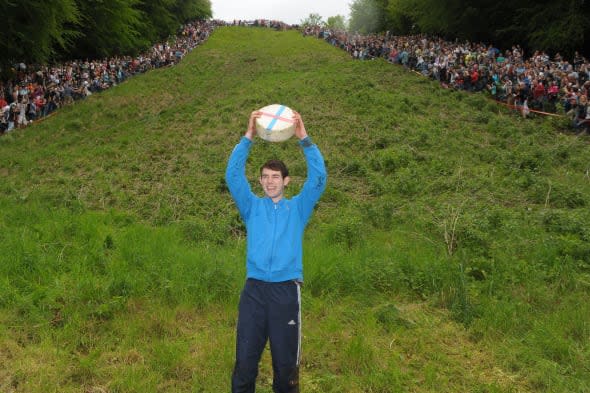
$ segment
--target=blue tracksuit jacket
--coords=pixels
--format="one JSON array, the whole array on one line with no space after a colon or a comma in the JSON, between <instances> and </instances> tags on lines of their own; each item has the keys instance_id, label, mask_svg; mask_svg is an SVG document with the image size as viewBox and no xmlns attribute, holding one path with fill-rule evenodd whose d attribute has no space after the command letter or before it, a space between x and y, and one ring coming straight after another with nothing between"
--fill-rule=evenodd
<instances>
[{"instance_id":1,"label":"blue tracksuit jacket","mask_svg":"<svg viewBox=\"0 0 590 393\"><path fill-rule=\"evenodd\" d=\"M303 232L315 206L326 186L326 171L323 158L317 146L312 143L309 137L299 142L302 147L307 163L307 179L300 193L291 199L283 198L276 204L267 195L261 198L252 193L245 172L246 163L252 143L248 138L242 137L230 156L226 172L226 182L247 229L247 277L269 282L278 282L290 280L303 280L302 265L302 246Z\"/></svg>"}]
</instances>

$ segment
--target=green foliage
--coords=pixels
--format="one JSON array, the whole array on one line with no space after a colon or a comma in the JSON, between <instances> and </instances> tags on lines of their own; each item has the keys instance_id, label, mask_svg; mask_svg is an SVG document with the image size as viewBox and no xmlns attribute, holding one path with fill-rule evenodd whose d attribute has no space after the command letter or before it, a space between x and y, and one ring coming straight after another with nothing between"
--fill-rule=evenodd
<instances>
[{"instance_id":1,"label":"green foliage","mask_svg":"<svg viewBox=\"0 0 590 393\"><path fill-rule=\"evenodd\" d=\"M505 4L487 0L473 1L397 0L388 0L385 8L380 11L385 14L387 28L398 34L424 33L444 36L450 39L460 38L475 42L489 42L501 48L509 49L512 45L519 44L532 50L543 50L554 53L559 52L571 56L575 51L588 46L585 37L589 28L590 9L585 1L573 0L561 4L550 1L527 1L509 4Z\"/></svg>"},{"instance_id":2,"label":"green foliage","mask_svg":"<svg viewBox=\"0 0 590 393\"><path fill-rule=\"evenodd\" d=\"M316 13L311 13L299 23L303 27L313 27L320 26L320 27L325 25L325 23L320 15Z\"/></svg>"},{"instance_id":3,"label":"green foliage","mask_svg":"<svg viewBox=\"0 0 590 393\"><path fill-rule=\"evenodd\" d=\"M588 45L585 36L588 32L590 20L590 9L584 1L576 0L570 0L558 5L550 1L535 2L527 1L525 5L517 8L512 16L512 26L501 26L499 33L500 38L505 40L510 36L518 35L524 37L524 44L531 48L541 48L547 51L564 53L570 56L577 50Z\"/></svg>"},{"instance_id":4,"label":"green foliage","mask_svg":"<svg viewBox=\"0 0 590 393\"><path fill-rule=\"evenodd\" d=\"M366 230L367 230L361 217L349 214L342 214L334 218L332 223L326 225L325 231L328 242L338 244L348 248L351 248L362 243L365 237Z\"/></svg>"},{"instance_id":5,"label":"green foliage","mask_svg":"<svg viewBox=\"0 0 590 393\"><path fill-rule=\"evenodd\" d=\"M4 75L16 63L24 62L28 64L46 62L52 58L56 50L67 48L79 34L72 26L78 23L82 16L77 8L75 0L61 0L48 2L41 0L28 1L24 2L5 0L0 3L0 16L2 14L3 26L0 32L0 69Z\"/></svg>"},{"instance_id":6,"label":"green foliage","mask_svg":"<svg viewBox=\"0 0 590 393\"><path fill-rule=\"evenodd\" d=\"M337 49L293 31L230 27L222 28L175 67L150 72L58 112L55 116L0 139L0 352L11 355L1 358L0 390L75 392L83 385L89 390L138 391L227 391L234 352L235 308L244 276L245 230L223 180L226 159L243 132L249 112L271 102L285 103L303 114L309 133L322 150L328 167L328 187L306 229L304 247L304 357L301 370L306 392L413 391L509 391L566 393L583 390L588 384L588 308L583 301L590 293L588 141L562 132L551 119L523 119L495 107L481 97L439 89L437 85L383 61L353 62ZM257 170L270 157L281 157L291 169L290 197L302 188L307 169L295 140L273 145L256 139L246 169L253 191L258 193ZM259 375L262 389L270 390L272 367L266 350Z\"/></svg>"},{"instance_id":7,"label":"green foliage","mask_svg":"<svg viewBox=\"0 0 590 393\"><path fill-rule=\"evenodd\" d=\"M157 41L174 34L180 25L189 20L211 18L211 5L209 0L81 0L37 1L18 2L7 0L0 3L0 14L3 18L4 26L0 34L0 64L3 75L10 77L11 67L16 63L24 62L28 64L45 63L52 60L61 59L99 58L125 54L135 54Z\"/></svg>"},{"instance_id":8,"label":"green foliage","mask_svg":"<svg viewBox=\"0 0 590 393\"><path fill-rule=\"evenodd\" d=\"M147 35L152 42L154 42L159 38L168 36L173 33L178 26L178 22L173 12L176 0L145 0L139 3L139 10L141 10L145 16L148 22L149 28L145 29L143 33Z\"/></svg>"},{"instance_id":9,"label":"green foliage","mask_svg":"<svg viewBox=\"0 0 590 393\"><path fill-rule=\"evenodd\" d=\"M347 24L344 16L340 15L334 15L336 16L331 16L327 18L326 24L325 24L327 28L338 30L343 30L347 29Z\"/></svg>"},{"instance_id":10,"label":"green foliage","mask_svg":"<svg viewBox=\"0 0 590 393\"><path fill-rule=\"evenodd\" d=\"M394 34L401 35L415 33L415 22L417 18L414 11L416 4L411 1L405 0L389 0L387 5L386 12L388 20L388 24L387 26Z\"/></svg>"},{"instance_id":11,"label":"green foliage","mask_svg":"<svg viewBox=\"0 0 590 393\"><path fill-rule=\"evenodd\" d=\"M138 0L107 0L103 1L89 0L77 0L81 16L79 27L80 36L68 53L68 58L101 58L109 56L133 53L148 46L152 41L141 35L147 27L146 22L138 6L143 3Z\"/></svg>"},{"instance_id":12,"label":"green foliage","mask_svg":"<svg viewBox=\"0 0 590 393\"><path fill-rule=\"evenodd\" d=\"M383 31L384 27L384 19L385 15L383 6L386 1L380 0L355 0L350 5L350 17L349 26L351 31L357 31L363 34L365 34Z\"/></svg>"},{"instance_id":13,"label":"green foliage","mask_svg":"<svg viewBox=\"0 0 590 393\"><path fill-rule=\"evenodd\" d=\"M212 17L211 2L210 0L177 0L173 8L172 14L175 15L177 21L183 23L191 20L200 19L207 19Z\"/></svg>"}]
</instances>

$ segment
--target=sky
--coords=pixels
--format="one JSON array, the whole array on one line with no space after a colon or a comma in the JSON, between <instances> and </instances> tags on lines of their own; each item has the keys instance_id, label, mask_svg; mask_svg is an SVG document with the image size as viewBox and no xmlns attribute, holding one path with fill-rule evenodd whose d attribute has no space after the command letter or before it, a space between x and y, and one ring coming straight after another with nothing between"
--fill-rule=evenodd
<instances>
[{"instance_id":1,"label":"sky","mask_svg":"<svg viewBox=\"0 0 590 393\"><path fill-rule=\"evenodd\" d=\"M298 24L312 13L316 13L322 16L325 22L329 16L341 15L348 19L350 11L349 4L354 0L211 0L213 14L213 18L228 21L232 21L236 19L248 20L261 19L279 20L289 24Z\"/></svg>"}]
</instances>

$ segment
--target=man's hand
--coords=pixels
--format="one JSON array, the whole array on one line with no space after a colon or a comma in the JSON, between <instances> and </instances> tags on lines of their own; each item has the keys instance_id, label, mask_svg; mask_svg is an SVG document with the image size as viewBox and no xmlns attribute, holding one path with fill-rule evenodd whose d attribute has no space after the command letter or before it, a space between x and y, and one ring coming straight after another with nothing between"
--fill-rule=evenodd
<instances>
[{"instance_id":1,"label":"man's hand","mask_svg":"<svg viewBox=\"0 0 590 393\"><path fill-rule=\"evenodd\" d=\"M261 117L262 113L263 112L257 111L253 111L250 116L248 127L248 128L246 132L245 137L251 140L253 140L253 139L256 134L256 119Z\"/></svg>"},{"instance_id":2,"label":"man's hand","mask_svg":"<svg viewBox=\"0 0 590 393\"><path fill-rule=\"evenodd\" d=\"M302 140L308 136L302 119L300 114L298 112L294 111L293 110L293 115L292 117L295 123L295 130L294 132L296 137Z\"/></svg>"}]
</instances>

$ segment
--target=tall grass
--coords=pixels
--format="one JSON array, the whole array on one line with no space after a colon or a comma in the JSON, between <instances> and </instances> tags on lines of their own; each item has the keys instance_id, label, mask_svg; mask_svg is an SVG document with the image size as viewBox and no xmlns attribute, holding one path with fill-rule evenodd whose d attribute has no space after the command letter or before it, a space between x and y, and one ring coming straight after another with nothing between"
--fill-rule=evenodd
<instances>
[{"instance_id":1,"label":"tall grass","mask_svg":"<svg viewBox=\"0 0 590 393\"><path fill-rule=\"evenodd\" d=\"M75 392L228 391L232 363L237 299L244 279L245 231L222 178L228 154L245 129L249 112L272 102L287 104L302 113L309 131L324 153L329 174L327 187L306 233L304 256L304 354L301 382L306 392L584 392L590 387L590 316L585 300L590 292L590 188L587 140L569 135L567 125L552 119L521 120L481 96L441 89L435 84L382 61L354 62L342 52L315 39L261 29L223 28L174 68L155 70L72 106L38 124L0 139L0 392ZM288 195L298 193L305 176L305 164L294 141L272 144L256 142L246 172L253 181L260 164L270 157L284 158L293 173ZM272 370L265 350L260 375L260 392L271 392Z\"/></svg>"}]
</instances>

